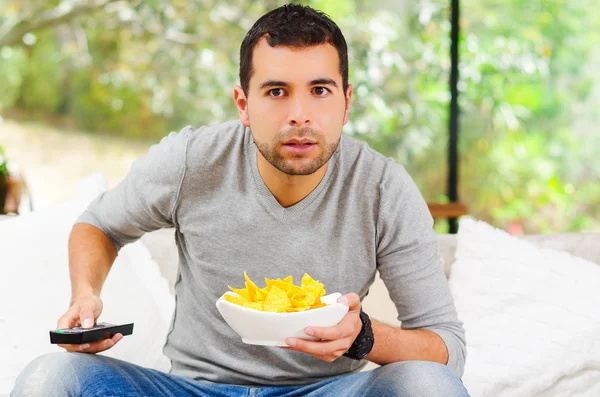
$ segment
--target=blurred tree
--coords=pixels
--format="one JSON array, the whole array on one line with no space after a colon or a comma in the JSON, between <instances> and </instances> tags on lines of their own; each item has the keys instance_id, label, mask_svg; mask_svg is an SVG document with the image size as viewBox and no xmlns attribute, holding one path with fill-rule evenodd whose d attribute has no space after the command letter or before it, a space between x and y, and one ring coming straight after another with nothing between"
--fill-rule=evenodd
<instances>
[{"instance_id":1,"label":"blurred tree","mask_svg":"<svg viewBox=\"0 0 600 397\"><path fill-rule=\"evenodd\" d=\"M23 37L32 32L37 32L71 22L76 18L81 16L85 16L103 7L107 4L115 0L99 0L95 1L79 0L65 0L61 1L51 0L43 2L24 0L20 1L10 1L3 5L0 29L0 47L5 46L20 45L23 39L26 43L29 40Z\"/></svg>"},{"instance_id":2,"label":"blurred tree","mask_svg":"<svg viewBox=\"0 0 600 397\"><path fill-rule=\"evenodd\" d=\"M470 206L478 216L504 226L518 221L528 231L580 230L591 227L600 210L600 195L591 194L600 190L600 160L597 155L600 145L600 115L597 104L592 98L600 93L600 80L597 75L600 65L600 53L596 44L600 42L600 14L590 0L577 2L549 1L486 0L482 1L463 0L468 13L463 23L464 34L461 48L462 102L463 112L461 133L462 173L461 196L469 198Z\"/></svg>"},{"instance_id":3,"label":"blurred tree","mask_svg":"<svg viewBox=\"0 0 600 397\"><path fill-rule=\"evenodd\" d=\"M592 0L569 2L562 0L463 0L460 77L461 107L460 129L461 161L460 195L474 215L504 228L517 221L528 232L589 229L598 226L600 187L599 129L600 71L600 15ZM15 107L66 115L88 130L152 140L188 124L205 125L237 117L230 93L238 80L238 51L245 33L259 16L285 1L201 0L58 0L38 1L8 0L0 4L0 110ZM310 0L303 2L329 13L343 30L349 45L350 79L355 88L351 120L344 132L366 141L377 150L404 163L428 200L445 201L449 55L449 10L447 0L386 1L376 5L356 0Z\"/></svg>"}]
</instances>

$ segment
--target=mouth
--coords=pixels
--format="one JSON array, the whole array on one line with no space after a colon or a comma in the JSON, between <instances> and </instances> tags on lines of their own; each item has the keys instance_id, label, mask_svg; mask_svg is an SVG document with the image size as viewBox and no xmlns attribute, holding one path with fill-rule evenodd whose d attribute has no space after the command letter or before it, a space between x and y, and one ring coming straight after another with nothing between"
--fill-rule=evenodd
<instances>
[{"instance_id":1,"label":"mouth","mask_svg":"<svg viewBox=\"0 0 600 397\"><path fill-rule=\"evenodd\" d=\"M301 145L299 146L306 145L313 145L317 143L313 141L308 139L291 139L283 143L285 145Z\"/></svg>"},{"instance_id":2,"label":"mouth","mask_svg":"<svg viewBox=\"0 0 600 397\"><path fill-rule=\"evenodd\" d=\"M311 151L316 145L316 142L306 139L292 139L283 143L283 146L287 151L298 154L307 153Z\"/></svg>"}]
</instances>

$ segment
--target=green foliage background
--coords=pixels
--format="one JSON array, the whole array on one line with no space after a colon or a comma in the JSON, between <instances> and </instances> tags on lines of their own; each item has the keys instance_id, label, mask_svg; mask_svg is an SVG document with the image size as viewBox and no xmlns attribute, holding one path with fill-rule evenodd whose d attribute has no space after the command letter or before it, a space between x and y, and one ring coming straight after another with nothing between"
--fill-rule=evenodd
<instances>
[{"instance_id":1,"label":"green foliage background","mask_svg":"<svg viewBox=\"0 0 600 397\"><path fill-rule=\"evenodd\" d=\"M594 0L571 2L563 0L462 0L460 86L460 196L474 216L504 228L517 222L529 233L589 230L600 229L600 77L600 14ZM85 2L75 0L29 1L8 0L0 5L0 110L16 108L35 114L63 115L93 134L110 134L156 141L171 130L220 122L237 117L230 93L237 83L239 45L249 27L265 12L286 2L278 1L204 0L94 1L102 7L92 7L65 21L36 26L62 5L75 7ZM449 55L449 2L439 0L385 1L375 6L356 0L316 0L302 2L327 12L343 30L349 45L350 81L355 87L351 119L344 132L368 142L377 150L398 160L413 176L428 201L445 201L446 169Z\"/></svg>"}]
</instances>

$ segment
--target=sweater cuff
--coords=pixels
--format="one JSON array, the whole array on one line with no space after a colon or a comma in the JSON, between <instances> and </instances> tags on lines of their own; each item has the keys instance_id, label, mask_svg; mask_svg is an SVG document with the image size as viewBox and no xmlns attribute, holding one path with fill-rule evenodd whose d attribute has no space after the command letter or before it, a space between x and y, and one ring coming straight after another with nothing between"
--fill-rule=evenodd
<instances>
[{"instance_id":1,"label":"sweater cuff","mask_svg":"<svg viewBox=\"0 0 600 397\"><path fill-rule=\"evenodd\" d=\"M448 330L436 328L437 329L427 329L434 332L441 337L447 348L448 354L448 361L446 365L461 378L463 376L466 356L466 348L463 342L459 340L455 334Z\"/></svg>"},{"instance_id":2,"label":"sweater cuff","mask_svg":"<svg viewBox=\"0 0 600 397\"><path fill-rule=\"evenodd\" d=\"M98 219L91 211L87 210L78 217L75 223L79 223L88 224L93 226L99 229L106 234L113 244L118 252L124 245L118 242L111 234L107 232Z\"/></svg>"}]
</instances>

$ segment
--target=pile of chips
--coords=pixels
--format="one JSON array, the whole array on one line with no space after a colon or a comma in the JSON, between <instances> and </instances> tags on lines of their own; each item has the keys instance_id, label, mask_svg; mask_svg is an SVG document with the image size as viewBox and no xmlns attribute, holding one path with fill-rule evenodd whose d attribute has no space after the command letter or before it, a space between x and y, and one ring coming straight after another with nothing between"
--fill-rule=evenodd
<instances>
[{"instance_id":1,"label":"pile of chips","mask_svg":"<svg viewBox=\"0 0 600 397\"><path fill-rule=\"evenodd\" d=\"M245 283L245 288L239 289L228 286L237 296L225 294L224 298L229 302L260 311L285 313L286 312L295 312L308 310L326 306L319 298L325 294L324 285L318 281L316 281L306 273L302 278L300 286L294 285L291 274L283 279L271 279L265 278L266 287L260 289L250 278L244 271Z\"/></svg>"}]
</instances>

